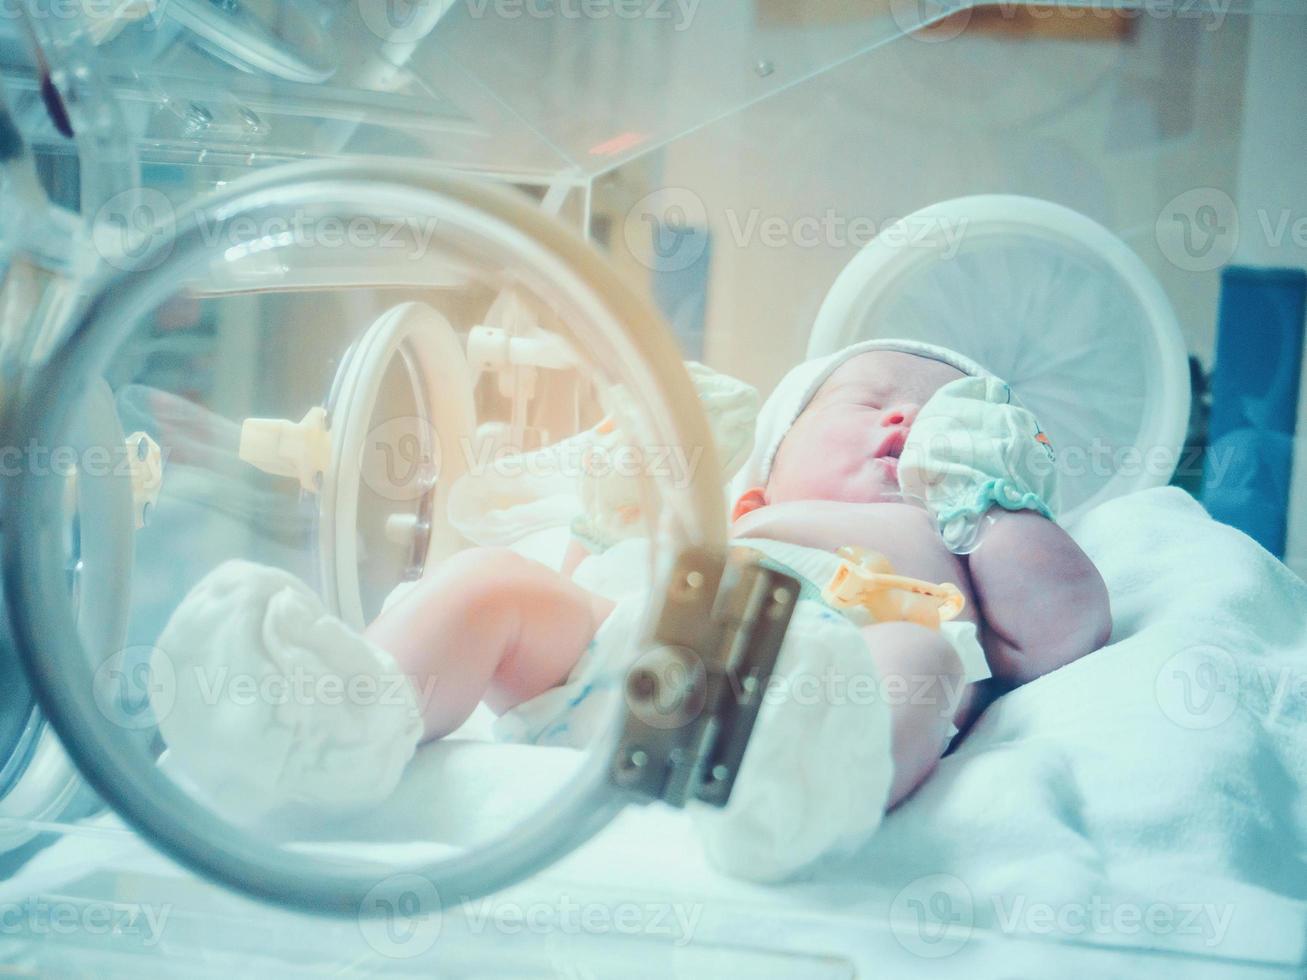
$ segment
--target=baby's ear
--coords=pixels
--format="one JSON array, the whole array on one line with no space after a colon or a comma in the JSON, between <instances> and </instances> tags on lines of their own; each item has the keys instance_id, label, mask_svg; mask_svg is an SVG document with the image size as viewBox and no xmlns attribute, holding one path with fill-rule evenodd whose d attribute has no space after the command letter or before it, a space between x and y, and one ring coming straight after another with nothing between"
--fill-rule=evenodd
<instances>
[{"instance_id":1,"label":"baby's ear","mask_svg":"<svg viewBox=\"0 0 1307 980\"><path fill-rule=\"evenodd\" d=\"M766 505L765 488L755 487L745 492L736 502L733 509L731 520L735 521L752 512Z\"/></svg>"}]
</instances>

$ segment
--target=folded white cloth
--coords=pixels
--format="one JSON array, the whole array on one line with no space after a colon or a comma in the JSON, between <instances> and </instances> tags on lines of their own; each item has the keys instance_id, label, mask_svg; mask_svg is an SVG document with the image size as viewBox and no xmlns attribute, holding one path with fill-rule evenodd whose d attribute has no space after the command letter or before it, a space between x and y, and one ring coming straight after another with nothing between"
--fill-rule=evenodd
<instances>
[{"instance_id":1,"label":"folded white cloth","mask_svg":"<svg viewBox=\"0 0 1307 980\"><path fill-rule=\"evenodd\" d=\"M929 930L937 929L945 916L1010 935L1177 950L1231 960L1307 962L1307 613L1307 585L1246 535L1212 520L1194 499L1175 487L1131 494L1096 507L1069 530L1105 578L1112 602L1113 636L1105 648L1007 694L995 702L925 784L889 816L861 854L826 868L831 888L877 883L884 898L859 905L860 914L881 916L894 901L922 900Z\"/></svg>"},{"instance_id":2,"label":"folded white cloth","mask_svg":"<svg viewBox=\"0 0 1307 980\"><path fill-rule=\"evenodd\" d=\"M859 628L824 604L806 600L797 603L729 801L723 809L695 803L689 807L706 853L716 867L737 877L768 882L785 880L819 860L847 856L865 844L881 825L894 775L891 741L891 714L880 679Z\"/></svg>"},{"instance_id":3,"label":"folded white cloth","mask_svg":"<svg viewBox=\"0 0 1307 980\"><path fill-rule=\"evenodd\" d=\"M577 475L580 462L593 443L594 435L589 431L529 453L497 455L487 465L460 476L451 489L447 509L448 522L465 538L475 544L489 546L510 545L529 535L554 527L568 525L580 510Z\"/></svg>"},{"instance_id":4,"label":"folded white cloth","mask_svg":"<svg viewBox=\"0 0 1307 980\"><path fill-rule=\"evenodd\" d=\"M513 545L531 533L575 523L575 530L598 550L650 532L642 511L650 478L660 477L675 483L689 478L703 447L643 447L633 435L642 428L622 387L606 391L603 401L608 417L605 423L532 452L495 455L488 465L461 476L450 491L448 521L468 540L481 545ZM759 396L755 388L696 362L686 362L712 435L724 482L742 466L752 448Z\"/></svg>"},{"instance_id":5,"label":"folded white cloth","mask_svg":"<svg viewBox=\"0 0 1307 980\"><path fill-rule=\"evenodd\" d=\"M649 478L661 476L680 483L689 480L703 447L642 447L632 434L641 430L638 421L630 418L632 409L619 388L609 392L605 403L612 423L604 432L595 431L592 464L582 467L580 487L584 516L575 529L597 552L619 541L652 533L644 515ZM714 443L724 486L752 452L759 394L752 386L697 362L686 362L685 366L695 386ZM636 453L637 473L622 465L624 454Z\"/></svg>"},{"instance_id":6,"label":"folded white cloth","mask_svg":"<svg viewBox=\"0 0 1307 980\"><path fill-rule=\"evenodd\" d=\"M388 652L376 646L327 611L318 596L296 577L284 570L233 560L218 567L197 584L176 609L159 638L152 659L151 698L161 733L168 747L167 769L232 819L256 818L287 804L305 804L345 810L371 807L391 794L414 753L423 731L415 689Z\"/></svg>"}]
</instances>

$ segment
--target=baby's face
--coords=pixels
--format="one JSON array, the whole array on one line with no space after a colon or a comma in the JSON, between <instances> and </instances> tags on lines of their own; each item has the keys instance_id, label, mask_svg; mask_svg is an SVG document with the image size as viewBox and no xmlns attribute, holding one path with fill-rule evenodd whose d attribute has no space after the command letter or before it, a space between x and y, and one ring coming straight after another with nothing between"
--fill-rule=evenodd
<instances>
[{"instance_id":1,"label":"baby's face","mask_svg":"<svg viewBox=\"0 0 1307 980\"><path fill-rule=\"evenodd\" d=\"M960 371L936 360L898 352L876 351L856 356L839 367L823 384L785 436L775 458L766 491L766 504L816 499L866 504L896 498L899 492L897 469L899 456L920 407L943 385L964 375Z\"/></svg>"}]
</instances>

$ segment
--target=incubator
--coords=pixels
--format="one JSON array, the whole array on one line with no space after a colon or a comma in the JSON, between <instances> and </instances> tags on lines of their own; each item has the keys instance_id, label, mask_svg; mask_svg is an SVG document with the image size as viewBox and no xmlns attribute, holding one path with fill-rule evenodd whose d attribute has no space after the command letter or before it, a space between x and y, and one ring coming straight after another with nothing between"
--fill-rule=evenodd
<instances>
[{"instance_id":1,"label":"incubator","mask_svg":"<svg viewBox=\"0 0 1307 980\"><path fill-rule=\"evenodd\" d=\"M118 971L316 968L489 974L856 976L883 970L946 974L966 957L982 972L1041 963L1047 941L943 918L922 938L917 907L875 885L766 890L710 875L681 810L727 802L798 590L794 581L730 552L725 463L674 335L632 274L673 274L697 263L667 248L710 224L686 164L717 138L745 152L751 138L776 139L768 106L835 105L856 94L859 65L891 63L904 91L932 85L939 45L968 4L871 2L832 17L786 5L614 5L427 3L127 1L62 8L22 3L0 27L3 446L4 703L0 716L0 863L8 880L5 961L41 973L111 964ZM386 799L330 807L230 790L178 761L168 733L217 756L241 751L240 720L258 716L295 736L300 703L333 700L345 712L388 711L387 688L312 663L276 685L240 657L203 668L156 644L173 614L204 576L234 559L291 573L349 628L360 631L411 584L466 548L504 545L557 568L594 505L647 545L625 570L645 591L641 668L585 750L498 743L482 709L450 738L421 746ZM992 182L962 170L922 199L905 190L898 213L818 294L799 298L813 328L792 327L775 350L797 360L884 335L941 343L993 367L1041 418L1058 450L1088 461L1063 486L1068 523L1128 492L1167 483L1181 458L1190 415L1188 298L1135 240L1142 205L1087 214L1075 189L1059 204L1030 173ZM1250 940L1228 952L1173 944L1161 956L1198 976L1259 959ZM724 327L707 356L772 381L756 342ZM1301 36L1307 24L1293 5L1245 4L1230 14L1236 41L1268 18ZM1065 962L1095 971L1139 966L1109 940L1058 948ZM1071 105L1102 80L1089 65L1053 80L1035 54L1024 67ZM1168 191L1163 138L1136 121L1131 151ZM51 910L112 910L113 928L42 928ZM1238 138L1239 115L1212 124L1220 142ZM1154 18L1149 37L1187 29L1178 18ZM523 910L545 909L546 928L520 927ZM1291 965L1272 943L1258 971ZM1005 138L1001 120L979 142Z\"/></svg>"}]
</instances>

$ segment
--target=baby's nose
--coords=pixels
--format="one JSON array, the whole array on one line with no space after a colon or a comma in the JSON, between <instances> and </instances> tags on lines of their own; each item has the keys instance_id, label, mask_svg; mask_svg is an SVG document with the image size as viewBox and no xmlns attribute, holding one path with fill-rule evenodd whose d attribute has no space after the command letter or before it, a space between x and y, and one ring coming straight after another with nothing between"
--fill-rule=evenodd
<instances>
[{"instance_id":1,"label":"baby's nose","mask_svg":"<svg viewBox=\"0 0 1307 980\"><path fill-rule=\"evenodd\" d=\"M921 406L910 403L901 403L889 406L884 411L882 417L882 426L886 427L897 426L910 426L915 420Z\"/></svg>"}]
</instances>

